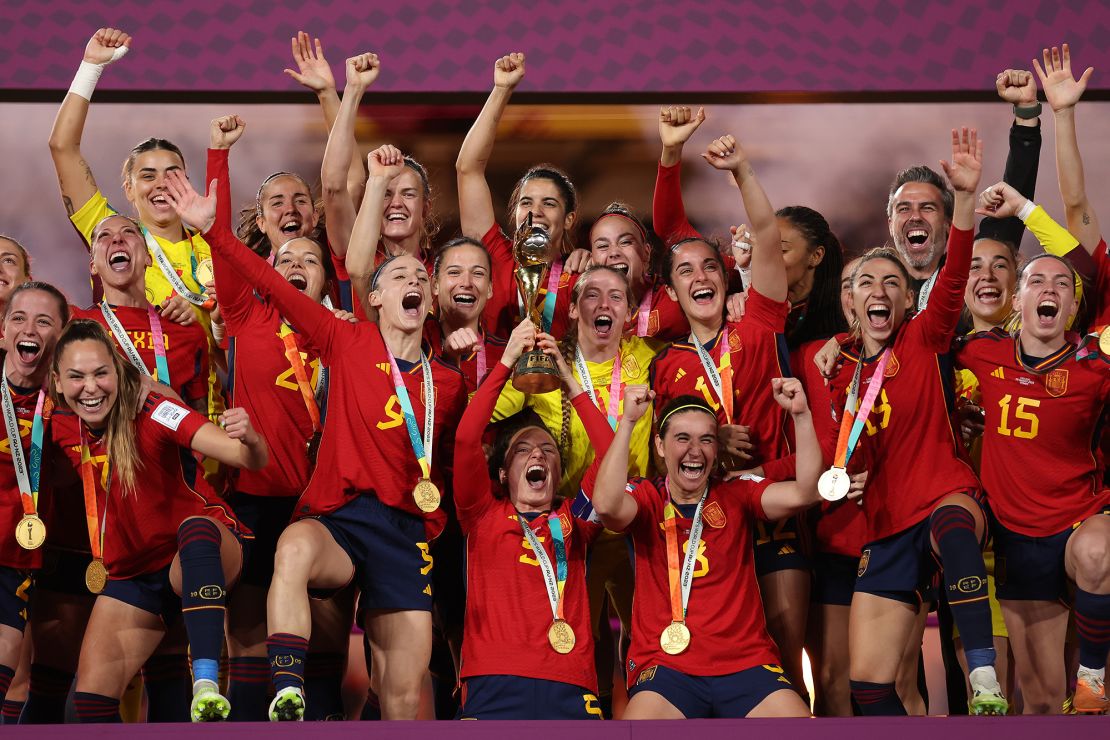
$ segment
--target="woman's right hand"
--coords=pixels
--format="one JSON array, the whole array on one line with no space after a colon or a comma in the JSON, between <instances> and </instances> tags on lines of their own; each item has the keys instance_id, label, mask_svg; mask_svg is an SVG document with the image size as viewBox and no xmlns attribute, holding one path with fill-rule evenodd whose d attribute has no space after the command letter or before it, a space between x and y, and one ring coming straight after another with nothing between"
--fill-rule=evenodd
<instances>
[{"instance_id":1,"label":"woman's right hand","mask_svg":"<svg viewBox=\"0 0 1110 740\"><path fill-rule=\"evenodd\" d=\"M536 342L536 328L530 319L525 318L511 333L500 362L510 369L514 369L517 361L523 353L532 349Z\"/></svg>"},{"instance_id":2,"label":"woman's right hand","mask_svg":"<svg viewBox=\"0 0 1110 740\"><path fill-rule=\"evenodd\" d=\"M692 109L686 106L661 107L659 115L659 133L662 144L666 148L681 148L705 120L704 108L699 108L696 114L692 114Z\"/></svg>"},{"instance_id":3,"label":"woman's right hand","mask_svg":"<svg viewBox=\"0 0 1110 740\"><path fill-rule=\"evenodd\" d=\"M122 30L110 28L101 28L95 33L86 46L84 54L83 61L95 64L107 64L124 55L126 50L116 56L119 49L124 47L131 48L132 37Z\"/></svg>"},{"instance_id":4,"label":"woman's right hand","mask_svg":"<svg viewBox=\"0 0 1110 740\"><path fill-rule=\"evenodd\" d=\"M404 156L398 148L392 145L385 144L370 152L367 156L367 165L370 178L380 178L388 181L401 174L404 169Z\"/></svg>"},{"instance_id":5,"label":"woman's right hand","mask_svg":"<svg viewBox=\"0 0 1110 740\"><path fill-rule=\"evenodd\" d=\"M513 90L523 78L525 74L525 55L520 52L514 52L500 58L495 62L494 73L494 86Z\"/></svg>"},{"instance_id":6,"label":"woman's right hand","mask_svg":"<svg viewBox=\"0 0 1110 740\"><path fill-rule=\"evenodd\" d=\"M840 346L835 337L831 337L826 343L817 353L813 359L821 374L827 379L832 377L835 371L840 351Z\"/></svg>"},{"instance_id":7,"label":"woman's right hand","mask_svg":"<svg viewBox=\"0 0 1110 740\"><path fill-rule=\"evenodd\" d=\"M368 52L348 58L345 63L346 79L348 87L356 88L363 91L375 81L380 71L380 62L377 54Z\"/></svg>"},{"instance_id":8,"label":"woman's right hand","mask_svg":"<svg viewBox=\"0 0 1110 740\"><path fill-rule=\"evenodd\" d=\"M235 144L245 131L246 123L236 114L216 118L211 121L210 128L210 149L229 149Z\"/></svg>"}]
</instances>

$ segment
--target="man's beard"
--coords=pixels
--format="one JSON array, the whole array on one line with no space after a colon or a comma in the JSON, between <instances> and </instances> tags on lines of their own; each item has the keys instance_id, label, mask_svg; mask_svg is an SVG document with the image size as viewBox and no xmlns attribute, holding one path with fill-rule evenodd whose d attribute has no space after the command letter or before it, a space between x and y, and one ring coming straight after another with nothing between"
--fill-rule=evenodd
<instances>
[{"instance_id":1,"label":"man's beard","mask_svg":"<svg viewBox=\"0 0 1110 740\"><path fill-rule=\"evenodd\" d=\"M936 237L932 237L930 247L927 251L910 252L911 245L905 235L897 234L894 238L894 243L897 251L908 266L915 270L923 270L930 267L943 251L945 245Z\"/></svg>"}]
</instances>

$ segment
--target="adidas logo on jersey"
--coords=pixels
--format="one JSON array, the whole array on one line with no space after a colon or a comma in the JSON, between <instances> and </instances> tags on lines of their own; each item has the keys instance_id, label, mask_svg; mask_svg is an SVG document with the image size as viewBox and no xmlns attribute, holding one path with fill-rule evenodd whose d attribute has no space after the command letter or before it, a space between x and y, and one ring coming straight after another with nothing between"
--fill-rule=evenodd
<instances>
[{"instance_id":1,"label":"adidas logo on jersey","mask_svg":"<svg viewBox=\"0 0 1110 740\"><path fill-rule=\"evenodd\" d=\"M1004 371L1003 367L999 366L995 370L991 372L991 376L1000 379L1005 379Z\"/></svg>"},{"instance_id":2,"label":"adidas logo on jersey","mask_svg":"<svg viewBox=\"0 0 1110 740\"><path fill-rule=\"evenodd\" d=\"M674 380L671 382L676 382L686 375L686 371L680 367L675 375Z\"/></svg>"}]
</instances>

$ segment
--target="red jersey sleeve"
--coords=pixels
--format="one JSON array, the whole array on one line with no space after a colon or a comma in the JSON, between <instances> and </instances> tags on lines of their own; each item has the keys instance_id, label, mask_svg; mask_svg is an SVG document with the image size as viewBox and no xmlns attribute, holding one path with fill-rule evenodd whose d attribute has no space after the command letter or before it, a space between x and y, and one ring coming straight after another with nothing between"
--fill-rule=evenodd
<instances>
[{"instance_id":1,"label":"red jersey sleeve","mask_svg":"<svg viewBox=\"0 0 1110 740\"><path fill-rule=\"evenodd\" d=\"M681 162L669 167L658 164L652 211L653 229L667 248L682 239L701 237L700 233L689 223L684 208L681 191Z\"/></svg>"},{"instance_id":2,"label":"red jersey sleeve","mask_svg":"<svg viewBox=\"0 0 1110 740\"><path fill-rule=\"evenodd\" d=\"M492 268L491 278L493 293L483 311L483 322L487 330L497 336L507 337L513 326L512 318L517 315L517 290L514 275L514 264L512 252L512 244L495 222L481 239L488 252Z\"/></svg>"},{"instance_id":3,"label":"red jersey sleeve","mask_svg":"<svg viewBox=\"0 0 1110 740\"><path fill-rule=\"evenodd\" d=\"M964 306L964 293L969 274L973 244L973 231L959 229L953 226L949 234L945 263L941 267L934 286L929 296L926 308L916 317L911 325L917 324L925 345L934 352L943 353L948 352Z\"/></svg>"},{"instance_id":4,"label":"red jersey sleeve","mask_svg":"<svg viewBox=\"0 0 1110 740\"><path fill-rule=\"evenodd\" d=\"M790 309L789 301L775 302L763 295L753 287L749 289L743 318L740 323L748 322L757 324L774 333L784 333L786 322Z\"/></svg>"},{"instance_id":5,"label":"red jersey sleeve","mask_svg":"<svg viewBox=\"0 0 1110 740\"><path fill-rule=\"evenodd\" d=\"M503 387L510 374L510 369L498 362L475 393L463 414L455 436L453 483L454 498L459 521L464 533L469 532L493 502L490 482L487 472L487 462L483 451L482 440Z\"/></svg>"},{"instance_id":6,"label":"red jersey sleeve","mask_svg":"<svg viewBox=\"0 0 1110 740\"><path fill-rule=\"evenodd\" d=\"M155 423L151 426L165 439L180 447L190 448L192 440L198 430L208 422L207 417L191 409L185 407L157 393L151 393L145 402L143 412Z\"/></svg>"}]
</instances>

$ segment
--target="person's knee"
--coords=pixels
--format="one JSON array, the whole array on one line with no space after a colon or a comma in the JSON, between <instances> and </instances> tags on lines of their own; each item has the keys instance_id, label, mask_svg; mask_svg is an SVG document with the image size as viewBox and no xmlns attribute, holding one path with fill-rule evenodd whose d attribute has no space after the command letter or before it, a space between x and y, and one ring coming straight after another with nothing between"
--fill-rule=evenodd
<instances>
[{"instance_id":1,"label":"person's knee","mask_svg":"<svg viewBox=\"0 0 1110 740\"><path fill-rule=\"evenodd\" d=\"M281 536L277 544L274 560L274 580L284 580L307 581L312 565L318 554L319 549L315 540L308 531L295 527L290 527Z\"/></svg>"},{"instance_id":2,"label":"person's knee","mask_svg":"<svg viewBox=\"0 0 1110 740\"><path fill-rule=\"evenodd\" d=\"M1073 536L1071 552L1073 562L1075 569L1076 580L1082 583L1100 583L1110 579L1110 533L1105 526L1085 531L1081 527Z\"/></svg>"}]
</instances>

